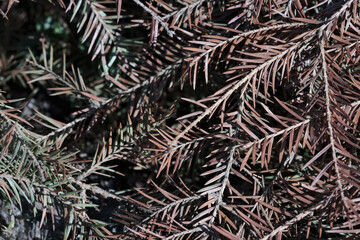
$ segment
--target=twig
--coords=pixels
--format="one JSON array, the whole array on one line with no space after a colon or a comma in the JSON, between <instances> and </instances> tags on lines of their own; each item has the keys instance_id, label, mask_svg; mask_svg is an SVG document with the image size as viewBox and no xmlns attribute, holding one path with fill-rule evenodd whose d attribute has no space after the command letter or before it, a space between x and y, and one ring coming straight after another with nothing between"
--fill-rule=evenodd
<instances>
[{"instance_id":1,"label":"twig","mask_svg":"<svg viewBox=\"0 0 360 240\"><path fill-rule=\"evenodd\" d=\"M120 202L121 201L126 201L130 200L128 198L119 196L111 193L97 186L90 185L82 182L80 181L75 181L71 182L77 185L82 189L88 190L94 193L95 194L101 195L104 199L109 198L116 200Z\"/></svg>"},{"instance_id":2,"label":"twig","mask_svg":"<svg viewBox=\"0 0 360 240\"><path fill-rule=\"evenodd\" d=\"M264 199L269 192L273 186L275 182L281 175L282 170L284 169L291 163L295 156L295 152L294 154L293 150L278 170L276 174L269 185L265 188L261 196L260 197L261 200ZM242 232L243 229L245 225L245 223L243 223L241 227L239 229L236 235L239 236ZM250 211L252 212L256 209L259 204L259 202L256 202L253 207ZM249 213L248 216L250 215Z\"/></svg>"},{"instance_id":3,"label":"twig","mask_svg":"<svg viewBox=\"0 0 360 240\"><path fill-rule=\"evenodd\" d=\"M203 231L207 229L206 225L200 225L200 226L184 231L170 236L165 239L165 240L169 240L179 237L184 236L184 235L193 233Z\"/></svg>"},{"instance_id":4,"label":"twig","mask_svg":"<svg viewBox=\"0 0 360 240\"><path fill-rule=\"evenodd\" d=\"M6 120L9 125L15 125L15 129L16 129L14 132L16 136L22 143L25 150L29 155L33 161L39 172L40 178L42 182L45 182L46 179L45 178L43 169L41 167L39 162L36 157L33 153L28 147L26 143L26 142L18 131L17 122L13 123L11 119L10 119L1 111L0 110L0 115Z\"/></svg>"},{"instance_id":5,"label":"twig","mask_svg":"<svg viewBox=\"0 0 360 240\"><path fill-rule=\"evenodd\" d=\"M180 204L196 200L201 198L205 196L197 195L192 196L187 198L180 199L169 204L168 204L160 209L156 211L146 218L142 220L139 224L142 224L146 222L152 218L160 213L177 205Z\"/></svg>"},{"instance_id":6,"label":"twig","mask_svg":"<svg viewBox=\"0 0 360 240\"><path fill-rule=\"evenodd\" d=\"M177 136L173 141L172 143L172 147L175 147L180 139L201 121L203 118L211 113L227 99L238 89L242 86L246 84L260 71L269 66L274 62L279 59L283 57L290 52L291 52L297 48L301 45L302 41L299 41L291 47L282 52L256 68L247 75L247 76L240 80L231 88L218 100L210 107L205 110L199 117L190 124L180 133ZM245 91L245 88L242 92L243 95Z\"/></svg>"},{"instance_id":7,"label":"twig","mask_svg":"<svg viewBox=\"0 0 360 240\"><path fill-rule=\"evenodd\" d=\"M297 215L292 219L286 222L286 223L275 229L269 234L262 238L260 239L263 240L267 240L286 230L291 226L297 222L303 219L314 212L315 211L321 208L324 203L325 203L327 199L321 201L315 205L311 207L305 211Z\"/></svg>"},{"instance_id":8,"label":"twig","mask_svg":"<svg viewBox=\"0 0 360 240\"><path fill-rule=\"evenodd\" d=\"M302 38L305 40L298 42L278 55L265 62L253 70L245 77L239 81L218 100L210 107L205 110L200 116L189 125L176 137L172 143L173 148L181 138L201 121L204 117L208 115L212 112L224 101L228 98L240 87L245 84L249 81L260 71L270 65L277 60L281 58L290 52L291 52L297 48L302 44L310 41L312 37L316 34L322 33L323 30L346 9L347 9L354 0L349 0L338 12L331 16L328 20L324 21L322 25L315 31L310 32L307 37ZM232 39L239 38L240 34L223 42L216 47L221 46L228 42L233 41ZM209 50L208 50L192 61L194 63L203 56L207 55ZM298 23L298 25L305 25L302 23ZM280 26L273 26L274 29ZM258 30L265 31L265 28ZM282 25L283 28L287 25ZM243 34L249 34L249 32Z\"/></svg>"},{"instance_id":9,"label":"twig","mask_svg":"<svg viewBox=\"0 0 360 240\"><path fill-rule=\"evenodd\" d=\"M245 150L251 147L255 144L258 144L266 140L266 139L270 139L283 134L283 133L288 132L299 127L303 125L305 125L309 123L311 119L305 119L305 120L294 125L279 131L272 134L268 135L263 138L250 142L244 145L237 145L236 147L240 149L241 150Z\"/></svg>"},{"instance_id":10,"label":"twig","mask_svg":"<svg viewBox=\"0 0 360 240\"><path fill-rule=\"evenodd\" d=\"M202 4L205 0L201 0L197 1L193 3L189 4L186 6L178 10L176 10L168 14L161 18L163 20L167 19L175 15L181 15L186 11L192 10L195 7Z\"/></svg>"},{"instance_id":11,"label":"twig","mask_svg":"<svg viewBox=\"0 0 360 240\"><path fill-rule=\"evenodd\" d=\"M325 44L324 38L325 36L324 35L321 41L320 46L322 61L322 65L323 75L325 87L325 93L327 122L329 133L330 141L332 152L332 157L334 164L336 174L337 178L336 180L340 193L342 199L344 204L347 209L349 208L347 201L346 202L347 198L345 196L342 185L341 180L340 168L338 164L338 160L336 155L336 151L334 134L332 124L332 113L330 107L330 91L328 78L327 73L327 66L325 52L324 46Z\"/></svg>"},{"instance_id":12,"label":"twig","mask_svg":"<svg viewBox=\"0 0 360 240\"><path fill-rule=\"evenodd\" d=\"M265 27L261 28L242 33L232 37L224 41L223 41L216 45L210 48L209 49L193 59L190 63L190 67L194 65L198 61L205 56L211 53L217 49L238 39L243 38L244 38L253 34L264 32L272 30L285 28L288 27L298 27L308 25L304 23L288 23L290 24L273 25L275 26Z\"/></svg>"},{"instance_id":13,"label":"twig","mask_svg":"<svg viewBox=\"0 0 360 240\"><path fill-rule=\"evenodd\" d=\"M226 186L228 183L231 170L232 166L235 161L234 155L235 153L236 148L234 147L233 147L230 152L229 161L228 161L225 173L221 186L221 188L218 194L217 200L215 204L213 212L211 218L209 222L209 226L211 226L215 220L216 217L219 209L220 207L223 203L223 196Z\"/></svg>"},{"instance_id":14,"label":"twig","mask_svg":"<svg viewBox=\"0 0 360 240\"><path fill-rule=\"evenodd\" d=\"M136 90L149 85L150 84L155 80L160 77L168 73L174 69L175 68L181 65L182 61L181 59L171 64L162 70L158 72L153 76L149 77L150 78L138 84L127 90L123 91L121 91L113 97L101 103L100 107L90 109L84 116L80 117L57 129L44 136L40 137L37 141L41 142L57 134L66 130L71 131L72 129L76 124L85 120L94 113L101 108L108 104L110 104L120 98L124 96L128 96Z\"/></svg>"},{"instance_id":15,"label":"twig","mask_svg":"<svg viewBox=\"0 0 360 240\"><path fill-rule=\"evenodd\" d=\"M133 0L134 2L140 6L147 12L156 20L163 26L165 30L170 37L173 37L174 33L169 29L167 24L163 21L161 17L160 17L154 12L149 8L141 2L138 0Z\"/></svg>"}]
</instances>

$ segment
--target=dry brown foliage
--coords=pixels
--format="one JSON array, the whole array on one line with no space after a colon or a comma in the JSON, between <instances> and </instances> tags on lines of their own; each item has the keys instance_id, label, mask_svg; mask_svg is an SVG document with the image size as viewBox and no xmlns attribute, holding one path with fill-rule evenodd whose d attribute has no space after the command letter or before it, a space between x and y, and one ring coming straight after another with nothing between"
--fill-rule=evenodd
<instances>
[{"instance_id":1,"label":"dry brown foliage","mask_svg":"<svg viewBox=\"0 0 360 240\"><path fill-rule=\"evenodd\" d=\"M77 239L81 236L103 238L136 239L298 239L360 238L360 232L360 180L359 158L360 76L360 2L356 0L339 1L281 0L235 0L221 1L199 0L127 0L85 0L65 2L58 0L59 7L52 7L59 17L67 34L82 43L72 46L74 40L53 38L45 34L29 53L5 49L11 45L8 41L2 45L0 68L3 77L1 107L1 160L0 187L4 198L17 200L35 194L31 203L42 202L42 223L48 214L54 219L53 207L58 207L65 215L64 237ZM33 115L19 114L25 106L12 105L5 92L13 91L11 81L24 83L27 89L36 89L52 96L61 96L74 104L66 106L74 113L63 122L45 111ZM18 19L23 27L25 17L12 12L13 0L9 0L3 14L10 22ZM99 199L116 201L107 211L109 215L99 218L94 203L101 204ZM117 187L107 187L101 184L109 176ZM20 33L4 22L2 29ZM51 107L62 108L54 103ZM25 191L23 184L29 184Z\"/></svg>"}]
</instances>

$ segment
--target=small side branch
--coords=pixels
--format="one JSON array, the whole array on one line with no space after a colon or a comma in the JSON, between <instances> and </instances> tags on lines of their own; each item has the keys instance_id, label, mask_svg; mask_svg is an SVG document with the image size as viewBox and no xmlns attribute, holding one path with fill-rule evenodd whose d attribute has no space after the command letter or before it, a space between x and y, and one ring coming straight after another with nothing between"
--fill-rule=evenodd
<instances>
[{"instance_id":1,"label":"small side branch","mask_svg":"<svg viewBox=\"0 0 360 240\"><path fill-rule=\"evenodd\" d=\"M42 169L38 160L31 150L29 148L26 143L26 142L18 131L20 130L17 127L17 123L13 123L2 111L0 111L0 115L5 119L8 124L12 126L15 125L15 130L14 132L16 136L22 143L23 147L33 161L39 172L40 178L42 182L45 182L46 180L44 174L44 170Z\"/></svg>"},{"instance_id":2,"label":"small side branch","mask_svg":"<svg viewBox=\"0 0 360 240\"><path fill-rule=\"evenodd\" d=\"M177 238L185 235L190 234L197 232L203 231L207 228L203 225L196 227L192 229L191 229L178 233L166 238L166 240L176 239Z\"/></svg>"},{"instance_id":3,"label":"small side branch","mask_svg":"<svg viewBox=\"0 0 360 240\"><path fill-rule=\"evenodd\" d=\"M269 234L262 238L260 239L262 240L266 240L270 239L278 234L286 230L293 225L299 221L303 219L314 212L315 211L321 208L323 204L324 204L326 200L323 200L307 210L297 215L292 219L286 222L286 223L275 229Z\"/></svg>"},{"instance_id":4,"label":"small side branch","mask_svg":"<svg viewBox=\"0 0 360 240\"><path fill-rule=\"evenodd\" d=\"M337 178L336 180L340 193L341 197L346 208L348 208L348 206L341 181L341 179L340 168L338 164L338 160L336 154L335 140L334 133L332 125L332 113L330 107L330 97L331 99L330 93L330 89L329 82L327 74L327 67L324 44L325 46L324 35L321 41L320 46L322 61L322 65L323 75L325 87L325 93L327 122L329 133L331 147L332 153L332 160L334 163L335 170Z\"/></svg>"},{"instance_id":5,"label":"small side branch","mask_svg":"<svg viewBox=\"0 0 360 240\"><path fill-rule=\"evenodd\" d=\"M172 142L172 146L175 147L180 139L183 137L194 127L208 115L212 113L214 111L227 99L237 90L242 86L246 85L252 78L262 70L269 66L273 63L279 59L280 59L296 49L304 42L300 41L295 44L279 54L270 59L266 62L257 67L247 75L247 76L235 83L233 87L229 89L226 93L211 106L205 110L202 114L198 116L198 118L193 121L180 133L177 136ZM242 90L242 94L244 94L246 89Z\"/></svg>"},{"instance_id":6,"label":"small side branch","mask_svg":"<svg viewBox=\"0 0 360 240\"><path fill-rule=\"evenodd\" d=\"M150 216L144 219L139 223L142 224L143 224L148 221L155 216L162 212L172 208L173 207L175 207L177 205L189 202L194 201L204 196L196 195L195 195L187 198L180 199L169 204L151 214Z\"/></svg>"},{"instance_id":7,"label":"small side branch","mask_svg":"<svg viewBox=\"0 0 360 240\"><path fill-rule=\"evenodd\" d=\"M209 226L211 226L214 222L217 215L220 207L223 203L223 195L226 187L228 183L231 170L232 166L235 161L234 155L235 153L235 147L233 147L230 153L229 160L226 169L223 181L222 180L221 188L218 194L217 200L215 204L213 212L211 218L209 222Z\"/></svg>"},{"instance_id":8,"label":"small side branch","mask_svg":"<svg viewBox=\"0 0 360 240\"><path fill-rule=\"evenodd\" d=\"M167 24L163 21L161 17L160 17L153 11L145 5L140 1L138 0L132 0L141 7L147 12L156 20L163 26L165 30L170 37L173 37L174 33L169 29Z\"/></svg>"}]
</instances>

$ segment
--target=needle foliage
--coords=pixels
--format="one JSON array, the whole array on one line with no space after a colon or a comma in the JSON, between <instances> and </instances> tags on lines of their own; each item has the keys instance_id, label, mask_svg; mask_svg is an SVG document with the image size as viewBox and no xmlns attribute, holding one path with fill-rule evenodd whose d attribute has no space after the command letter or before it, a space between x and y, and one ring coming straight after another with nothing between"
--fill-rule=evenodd
<instances>
[{"instance_id":1,"label":"needle foliage","mask_svg":"<svg viewBox=\"0 0 360 240\"><path fill-rule=\"evenodd\" d=\"M49 226L65 239L339 239L360 238L360 134L359 130L360 104L360 2L356 0L96 0L19 1L1 1L0 53L0 193L3 204L19 207L23 213L31 212L39 227ZM7 232L14 228L9 222Z\"/></svg>"}]
</instances>

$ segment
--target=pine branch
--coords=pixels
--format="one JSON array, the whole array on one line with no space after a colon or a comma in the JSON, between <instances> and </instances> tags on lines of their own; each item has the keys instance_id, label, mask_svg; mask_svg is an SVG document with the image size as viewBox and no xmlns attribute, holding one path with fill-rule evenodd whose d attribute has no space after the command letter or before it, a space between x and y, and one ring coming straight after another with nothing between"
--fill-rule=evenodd
<instances>
[{"instance_id":1,"label":"pine branch","mask_svg":"<svg viewBox=\"0 0 360 240\"><path fill-rule=\"evenodd\" d=\"M235 156L235 147L233 147L230 152L229 159L226 167L225 174L223 180L221 184L221 187L217 197L217 199L215 204L214 209L209 222L209 227L213 224L218 213L220 206L224 203L223 200L223 195L226 187L228 183L231 170L232 166L235 161L234 154Z\"/></svg>"},{"instance_id":2,"label":"pine branch","mask_svg":"<svg viewBox=\"0 0 360 240\"><path fill-rule=\"evenodd\" d=\"M249 82L258 72L267 67L273 63L277 60L282 58L282 57L298 48L300 45L310 41L312 37L314 37L315 32L314 31L303 38L307 39L296 43L291 47L270 59L254 69L245 77L239 81L229 90L218 100L210 107L205 110L201 115L182 131L174 140L171 145L176 147L177 142L190 130L195 126L205 117L214 111L221 103L227 99L239 88L244 85L248 86L247 82ZM326 21L320 26L316 32L322 32L331 23L337 18L349 7L353 0L349 0L337 13L333 15ZM243 93L246 91L242 91Z\"/></svg>"},{"instance_id":3,"label":"pine branch","mask_svg":"<svg viewBox=\"0 0 360 240\"><path fill-rule=\"evenodd\" d=\"M194 233L206 230L208 228L204 225L203 225L196 227L179 233L172 235L164 239L169 240L170 240L178 238L178 237L185 236L185 235Z\"/></svg>"},{"instance_id":4,"label":"pine branch","mask_svg":"<svg viewBox=\"0 0 360 240\"><path fill-rule=\"evenodd\" d=\"M76 125L88 119L103 108L107 108L105 107L110 106L115 102L123 98L129 98L130 94L141 88L149 86L152 83L159 78L165 76L175 68L179 67L183 60L179 60L171 64L162 70L158 72L153 76L150 77L146 80L136 85L131 88L124 91L121 91L113 97L102 102L100 106L91 109L86 113L82 116L77 118L63 126L51 132L44 136L41 137L36 141L41 142L45 141L50 138L60 134L64 132L71 132Z\"/></svg>"},{"instance_id":5,"label":"pine branch","mask_svg":"<svg viewBox=\"0 0 360 240\"><path fill-rule=\"evenodd\" d=\"M149 216L141 221L138 225L142 225L144 224L153 218L158 215L162 212L164 212L176 206L190 202L197 200L203 197L204 196L198 195L193 195L195 196L186 197L188 198L183 198L168 204L165 206L154 212Z\"/></svg>"},{"instance_id":6,"label":"pine branch","mask_svg":"<svg viewBox=\"0 0 360 240\"><path fill-rule=\"evenodd\" d=\"M255 144L259 144L265 141L265 140L272 139L285 133L298 128L307 124L312 120L308 118L294 125L290 126L289 127L268 135L263 138L250 142L244 145L237 145L236 148L238 148L241 150L245 150L251 147Z\"/></svg>"},{"instance_id":7,"label":"pine branch","mask_svg":"<svg viewBox=\"0 0 360 240\"><path fill-rule=\"evenodd\" d=\"M145 5L139 0L133 0L133 1L147 12L162 26L163 26L165 30L168 35L168 36L172 38L174 35L174 34L168 27L167 23L164 22L161 17L160 17L153 11Z\"/></svg>"},{"instance_id":8,"label":"pine branch","mask_svg":"<svg viewBox=\"0 0 360 240\"><path fill-rule=\"evenodd\" d=\"M291 152L287 158L280 167L277 171L275 176L274 177L268 185L263 191L263 192L259 198L261 200L265 199L272 189L275 183L281 176L282 171L290 165L293 160L295 156L295 152ZM239 235L243 234L243 229L246 223L244 222L237 232L236 236L241 236ZM254 212L258 207L260 203L257 201L254 205L250 211L250 212ZM246 216L250 217L250 213Z\"/></svg>"},{"instance_id":9,"label":"pine branch","mask_svg":"<svg viewBox=\"0 0 360 240\"><path fill-rule=\"evenodd\" d=\"M246 88L249 84L249 81L257 74L262 70L270 65L279 59L280 59L289 53L290 53L299 47L304 42L300 41L299 41L289 48L274 57L257 67L253 70L245 77L239 81L236 82L233 87L230 88L224 95L211 106L204 111L200 116L189 125L180 133L177 136L173 141L171 145L174 147L180 139L201 121L201 120L214 111L227 99L237 90L241 87L245 85L244 89L242 90L242 94L244 94L246 90Z\"/></svg>"},{"instance_id":10,"label":"pine branch","mask_svg":"<svg viewBox=\"0 0 360 240\"><path fill-rule=\"evenodd\" d=\"M104 100L92 94L87 90L80 74L79 72L79 75L81 87L80 86L76 86L76 83L72 84L68 81L51 70L37 63L30 60L27 60L28 63L33 66L37 68L54 77L54 79L60 82L69 88L74 92L80 94L90 101L93 105L97 106ZM37 81L42 80L42 76L32 80L28 82L29 84ZM63 75L65 76L68 72L64 72Z\"/></svg>"},{"instance_id":11,"label":"pine branch","mask_svg":"<svg viewBox=\"0 0 360 240\"><path fill-rule=\"evenodd\" d=\"M206 0L197 0L189 4L185 2L186 6L180 9L178 9L166 15L161 18L162 20L166 20L176 15L177 19L179 19L179 17L183 15L187 12L189 16L189 12L190 12L195 8L201 5ZM176 24L178 22L176 21L172 24Z\"/></svg>"},{"instance_id":12,"label":"pine branch","mask_svg":"<svg viewBox=\"0 0 360 240\"><path fill-rule=\"evenodd\" d=\"M358 214L360 193L359 166L360 87L359 4L355 0L310 2L294 0L255 1L155 0L135 0L131 2L96 0L70 0L66 12L72 8L71 20L77 28L67 24L67 15L49 5L17 4L17 12L0 11L10 24L2 25L6 33L0 44L0 127L0 189L6 203L20 206L26 200L40 216L41 227L48 222L65 238L183 239L263 239L300 237L307 238L346 238L359 232ZM66 61L53 56L66 56L81 67L82 76L79 69L66 72ZM54 119L65 119L71 111L75 117L66 124ZM7 100L8 96L28 99L24 104L19 100ZM58 220L62 215L65 228L59 231ZM13 5L11 1L2 5L9 10ZM72 104L64 105L63 98ZM29 47L34 51L23 51Z\"/></svg>"},{"instance_id":13,"label":"pine branch","mask_svg":"<svg viewBox=\"0 0 360 240\"><path fill-rule=\"evenodd\" d=\"M302 212L293 218L274 230L270 233L261 239L262 240L266 240L270 239L278 234L280 234L285 231L290 227L299 221L301 221L302 220L322 207L325 202L329 200L328 199L324 199L326 200L323 200L306 210Z\"/></svg>"},{"instance_id":14,"label":"pine branch","mask_svg":"<svg viewBox=\"0 0 360 240\"><path fill-rule=\"evenodd\" d=\"M9 126L14 126L14 133L17 138L18 138L22 145L22 146L33 161L34 165L37 167L40 178L42 182L45 182L44 170L42 168L39 162L39 161L27 145L27 141L23 138L23 134L21 134L21 130L17 127L17 123L13 123L11 119L9 119L0 109L0 114L3 119L7 122Z\"/></svg>"},{"instance_id":15,"label":"pine branch","mask_svg":"<svg viewBox=\"0 0 360 240\"><path fill-rule=\"evenodd\" d=\"M330 97L331 92L328 79L327 72L327 67L324 44L325 45L324 37L326 36L323 36L323 37L320 44L320 49L322 60L322 64L323 76L325 88L326 110L327 124L329 132L330 141L332 154L332 160L334 165L337 178L336 183L337 181L338 188L340 192L341 197L346 208L347 210L349 207L347 202L347 198L345 196L342 185L341 180L340 168L338 164L338 159L336 155L335 139L332 124L332 113L330 107L331 109L331 95Z\"/></svg>"},{"instance_id":16,"label":"pine branch","mask_svg":"<svg viewBox=\"0 0 360 240\"><path fill-rule=\"evenodd\" d=\"M283 24L260 28L258 29L252 30L236 35L235 36L220 42L220 43L213 46L196 57L190 62L189 66L191 67L195 65L201 59L208 55L208 56L212 54L213 54L213 52L222 47L232 43L239 39L248 37L257 33L264 33L268 31L275 30L280 30L284 28L307 26L306 24L302 23L292 23L288 24Z\"/></svg>"}]
</instances>

